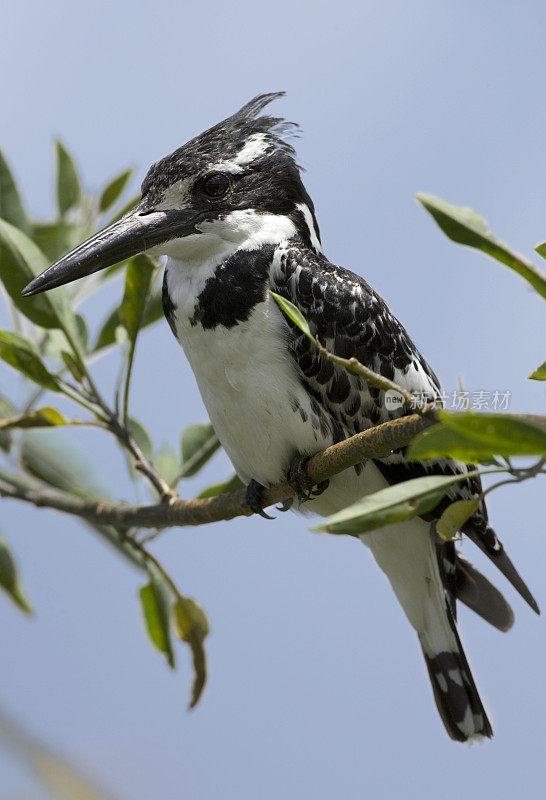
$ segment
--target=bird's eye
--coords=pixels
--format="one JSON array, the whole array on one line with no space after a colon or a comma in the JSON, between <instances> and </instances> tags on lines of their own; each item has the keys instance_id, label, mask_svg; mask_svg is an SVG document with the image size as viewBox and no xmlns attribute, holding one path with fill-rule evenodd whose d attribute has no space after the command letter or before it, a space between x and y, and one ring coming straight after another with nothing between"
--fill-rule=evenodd
<instances>
[{"instance_id":1,"label":"bird's eye","mask_svg":"<svg viewBox=\"0 0 546 800\"><path fill-rule=\"evenodd\" d=\"M201 191L208 197L214 199L219 198L226 194L231 184L229 176L227 174L218 172L210 175L204 179L201 185Z\"/></svg>"}]
</instances>

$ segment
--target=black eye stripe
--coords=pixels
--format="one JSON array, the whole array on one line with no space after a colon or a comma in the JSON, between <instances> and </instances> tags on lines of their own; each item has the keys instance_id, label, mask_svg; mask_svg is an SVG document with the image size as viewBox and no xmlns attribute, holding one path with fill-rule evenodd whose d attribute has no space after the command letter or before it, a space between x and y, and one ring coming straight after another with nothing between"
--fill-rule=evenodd
<instances>
[{"instance_id":1,"label":"black eye stripe","mask_svg":"<svg viewBox=\"0 0 546 800\"><path fill-rule=\"evenodd\" d=\"M231 183L230 177L225 173L217 172L219 173L213 173L205 177L202 182L200 188L201 192L206 196L213 199L221 197L226 194L230 187Z\"/></svg>"}]
</instances>

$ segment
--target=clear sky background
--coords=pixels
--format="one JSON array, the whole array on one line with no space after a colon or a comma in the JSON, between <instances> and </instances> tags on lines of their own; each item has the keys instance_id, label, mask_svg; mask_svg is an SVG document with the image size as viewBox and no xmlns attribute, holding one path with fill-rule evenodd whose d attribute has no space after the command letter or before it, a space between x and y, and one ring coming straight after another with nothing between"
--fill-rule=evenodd
<instances>
[{"instance_id":1,"label":"clear sky background","mask_svg":"<svg viewBox=\"0 0 546 800\"><path fill-rule=\"evenodd\" d=\"M546 237L544 147L545 8L542 2L404 2L167 2L3 2L0 62L0 142L20 180L29 210L40 217L52 212L52 141L59 134L76 155L87 188L96 190L125 165L134 164L140 182L150 164L261 92L285 89L289 94L272 110L303 125L297 153L317 211L327 256L363 275L386 299L449 390L462 374L468 390L511 390L513 411L544 410L545 388L524 378L545 358L544 307L518 276L482 255L449 243L412 197L423 190L481 211L499 236L525 254ZM463 609L459 615L468 655L496 731L492 742L470 748L449 741L438 718L417 642L382 574L359 542L309 533L309 521L286 513L273 522L251 519L165 533L154 547L186 593L198 597L211 617L210 682L200 707L188 714L189 658L181 646L179 671L170 673L145 639L135 594L143 579L84 528L69 518L3 501L0 526L16 551L37 616L29 621L0 599L0 705L41 738L85 768L122 800L329 798L539 797L544 790L546 620L534 616L499 574L495 579L516 609L516 626L502 635ZM177 442L181 428L206 416L191 372L167 325L162 323L139 341L133 411L160 441ZM492 521L542 607L546 606L543 486L535 483L494 493L489 502ZM82 441L104 480L126 498L130 489L120 457L100 435L88 432ZM0 800L41 800L47 795L6 751L0 751ZM230 474L221 456L187 491ZM88 307L96 321L122 290L118 285ZM117 366L113 355L98 368L99 381L109 384ZM491 576L493 571L468 541L463 553ZM2 367L0 382L18 391L18 381Z\"/></svg>"}]
</instances>

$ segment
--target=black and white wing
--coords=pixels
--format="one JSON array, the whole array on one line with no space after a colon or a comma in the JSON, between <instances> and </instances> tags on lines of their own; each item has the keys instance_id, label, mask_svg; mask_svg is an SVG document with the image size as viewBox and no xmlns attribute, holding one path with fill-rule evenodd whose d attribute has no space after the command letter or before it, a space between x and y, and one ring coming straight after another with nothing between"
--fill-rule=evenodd
<instances>
[{"instance_id":1,"label":"black and white wing","mask_svg":"<svg viewBox=\"0 0 546 800\"><path fill-rule=\"evenodd\" d=\"M441 398L441 388L437 377L414 345L406 331L382 299L360 276L332 264L324 257L302 246L295 244L282 249L271 273L271 288L294 303L306 317L312 331L328 350L342 357L354 357L371 369L392 380L409 392L426 401ZM404 408L392 409L385 405L384 391L368 385L360 376L354 375L324 359L297 327L287 320L291 330L289 346L302 383L323 413L327 413L336 440L340 440L380 423L408 413ZM493 562L534 610L538 612L537 603L504 550L502 544L489 524L486 506L482 501L478 510L463 526L463 531ZM374 462L390 485L423 475L467 472L473 467L454 460L442 459L416 463L407 461L402 450ZM453 486L442 503L432 513L437 519L445 506L454 500L474 498L481 493L481 480L473 478ZM449 557L452 572L454 567L453 557Z\"/></svg>"}]
</instances>

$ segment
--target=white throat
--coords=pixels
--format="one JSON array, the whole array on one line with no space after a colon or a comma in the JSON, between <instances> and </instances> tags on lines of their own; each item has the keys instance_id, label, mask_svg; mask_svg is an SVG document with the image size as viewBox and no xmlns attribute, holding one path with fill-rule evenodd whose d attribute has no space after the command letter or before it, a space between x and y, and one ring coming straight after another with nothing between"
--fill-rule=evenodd
<instances>
[{"instance_id":1,"label":"white throat","mask_svg":"<svg viewBox=\"0 0 546 800\"><path fill-rule=\"evenodd\" d=\"M268 244L276 245L297 235L294 223L287 216L268 213L258 213L252 210L238 210L230 213L222 219L201 223L197 226L201 233L170 241L161 246L161 254L168 256L166 271L167 288L172 301L177 308L177 316L181 322L186 317L191 317L196 300L202 291L207 280L214 275L216 268L238 250L251 251Z\"/></svg>"}]
</instances>

